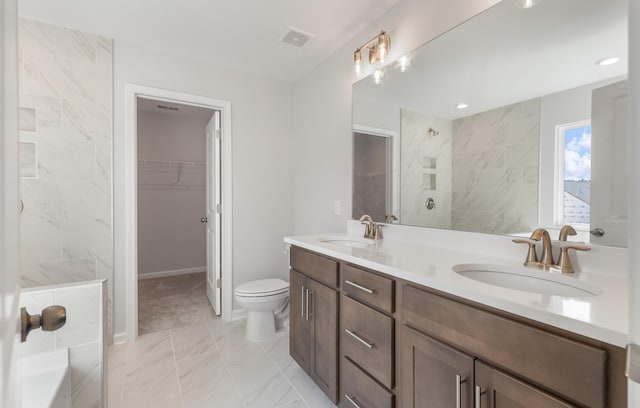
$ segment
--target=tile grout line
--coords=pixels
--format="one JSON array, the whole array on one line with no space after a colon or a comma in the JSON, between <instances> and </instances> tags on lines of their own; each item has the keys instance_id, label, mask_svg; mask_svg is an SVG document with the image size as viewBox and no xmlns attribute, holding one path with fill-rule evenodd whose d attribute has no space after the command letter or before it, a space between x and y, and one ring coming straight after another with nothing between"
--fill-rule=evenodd
<instances>
[{"instance_id":1,"label":"tile grout line","mask_svg":"<svg viewBox=\"0 0 640 408\"><path fill-rule=\"evenodd\" d=\"M245 408L247 408L246 402L242 394L239 389L238 385L235 378L231 372L229 368L227 360L224 355L223 351L220 348L216 339L215 338L209 325L205 323L206 327L218 350L220 354L220 357L223 363L225 372L231 380L233 384L237 394L239 396L240 400Z\"/></svg>"},{"instance_id":2,"label":"tile grout line","mask_svg":"<svg viewBox=\"0 0 640 408\"><path fill-rule=\"evenodd\" d=\"M282 376L286 381L293 389L300 398L300 399L304 404L306 407L310 407L309 406L304 398L300 392L294 385L282 369L263 346L263 342L258 342L259 345L262 350L266 353L268 358L271 360L278 370ZM294 404L295 401L290 402ZM286 408L286 405L282 407Z\"/></svg>"},{"instance_id":3,"label":"tile grout line","mask_svg":"<svg viewBox=\"0 0 640 408\"><path fill-rule=\"evenodd\" d=\"M173 334L171 330L169 330L169 336L171 344L173 357L174 366L176 370L176 376L178 384L179 395L180 399L180 404L183 408L184 406L183 395L178 366L177 363L175 347L173 339Z\"/></svg>"}]
</instances>

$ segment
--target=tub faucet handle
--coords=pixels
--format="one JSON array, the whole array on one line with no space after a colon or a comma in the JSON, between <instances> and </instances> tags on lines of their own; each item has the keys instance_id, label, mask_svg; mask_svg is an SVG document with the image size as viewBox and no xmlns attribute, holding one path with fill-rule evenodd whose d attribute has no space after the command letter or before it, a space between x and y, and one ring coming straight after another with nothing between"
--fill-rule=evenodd
<instances>
[{"instance_id":1,"label":"tub faucet handle","mask_svg":"<svg viewBox=\"0 0 640 408\"><path fill-rule=\"evenodd\" d=\"M26 310L26 306L21 308L21 340L22 342L26 341L28 334L33 330L40 328L44 331L55 331L65 325L66 321L66 310L64 306L52 305L42 310L41 314L30 315Z\"/></svg>"}]
</instances>

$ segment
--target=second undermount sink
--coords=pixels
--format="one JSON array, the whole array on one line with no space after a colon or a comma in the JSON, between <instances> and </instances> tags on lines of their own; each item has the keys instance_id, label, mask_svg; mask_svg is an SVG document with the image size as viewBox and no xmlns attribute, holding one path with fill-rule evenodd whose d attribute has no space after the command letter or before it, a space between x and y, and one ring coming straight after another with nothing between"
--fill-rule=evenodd
<instances>
[{"instance_id":1,"label":"second undermount sink","mask_svg":"<svg viewBox=\"0 0 640 408\"><path fill-rule=\"evenodd\" d=\"M376 242L371 239L357 237L351 236L328 236L319 238L318 241L324 243L328 243L345 246L357 248L365 248Z\"/></svg>"},{"instance_id":2,"label":"second undermount sink","mask_svg":"<svg viewBox=\"0 0 640 408\"><path fill-rule=\"evenodd\" d=\"M602 290L579 280L574 277L560 275L541 270L521 267L517 268L504 265L478 264L459 264L452 268L454 272L471 279L496 286L528 292L550 295L574 297L587 297L600 295Z\"/></svg>"}]
</instances>

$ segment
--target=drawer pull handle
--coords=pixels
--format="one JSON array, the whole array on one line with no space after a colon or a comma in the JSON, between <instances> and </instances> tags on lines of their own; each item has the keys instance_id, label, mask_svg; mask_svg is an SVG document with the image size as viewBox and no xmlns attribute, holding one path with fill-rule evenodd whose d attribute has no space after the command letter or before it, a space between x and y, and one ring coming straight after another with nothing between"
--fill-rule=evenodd
<instances>
[{"instance_id":1,"label":"drawer pull handle","mask_svg":"<svg viewBox=\"0 0 640 408\"><path fill-rule=\"evenodd\" d=\"M350 285L363 291L369 294L373 294L374 292L375 291L370 289L353 282L348 280L345 280L345 283Z\"/></svg>"},{"instance_id":2,"label":"drawer pull handle","mask_svg":"<svg viewBox=\"0 0 640 408\"><path fill-rule=\"evenodd\" d=\"M461 401L462 397L461 392L461 385L467 381L460 376L461 375L456 375L456 408L461 408Z\"/></svg>"},{"instance_id":3,"label":"drawer pull handle","mask_svg":"<svg viewBox=\"0 0 640 408\"><path fill-rule=\"evenodd\" d=\"M475 388L475 408L481 408L481 396L485 393L479 385L476 385Z\"/></svg>"},{"instance_id":4,"label":"drawer pull handle","mask_svg":"<svg viewBox=\"0 0 640 408\"><path fill-rule=\"evenodd\" d=\"M359 336L358 337L357 333L348 329L345 329L345 332L350 335L368 348L373 349L375 345L376 344L368 342Z\"/></svg>"},{"instance_id":5,"label":"drawer pull handle","mask_svg":"<svg viewBox=\"0 0 640 408\"><path fill-rule=\"evenodd\" d=\"M354 396L350 396L346 394L345 395L345 396L350 403L354 406L358 408L363 408L357 401L356 397Z\"/></svg>"}]
</instances>

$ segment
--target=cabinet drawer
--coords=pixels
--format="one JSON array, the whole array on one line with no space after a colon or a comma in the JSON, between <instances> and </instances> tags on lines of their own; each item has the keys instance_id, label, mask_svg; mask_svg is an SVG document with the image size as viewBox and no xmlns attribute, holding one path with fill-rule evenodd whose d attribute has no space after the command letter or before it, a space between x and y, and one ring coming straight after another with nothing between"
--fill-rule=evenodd
<instances>
[{"instance_id":1,"label":"cabinet drawer","mask_svg":"<svg viewBox=\"0 0 640 408\"><path fill-rule=\"evenodd\" d=\"M466 352L512 373L556 394L563 396L582 405L594 408L604 408L606 404L606 380L607 352L542 330L420 289L405 285L402 294L405 323L423 332L450 343Z\"/></svg>"},{"instance_id":2,"label":"cabinet drawer","mask_svg":"<svg viewBox=\"0 0 640 408\"><path fill-rule=\"evenodd\" d=\"M393 408L395 403L395 396L378 384L364 372L344 357L342 368L342 384L341 407L346 408Z\"/></svg>"},{"instance_id":3,"label":"cabinet drawer","mask_svg":"<svg viewBox=\"0 0 640 408\"><path fill-rule=\"evenodd\" d=\"M392 388L394 384L394 346L393 342L394 324L394 319L343 295L342 300L342 339L343 355L349 358L388 388Z\"/></svg>"},{"instance_id":4,"label":"cabinet drawer","mask_svg":"<svg viewBox=\"0 0 640 408\"><path fill-rule=\"evenodd\" d=\"M338 274L338 262L334 260L305 250L294 246L290 248L290 265L292 269L296 270L313 279L326 285L333 287L338 287L339 283Z\"/></svg>"},{"instance_id":5,"label":"cabinet drawer","mask_svg":"<svg viewBox=\"0 0 640 408\"><path fill-rule=\"evenodd\" d=\"M343 290L351 297L380 309L388 313L394 313L394 281L390 279L365 271L346 264L342 264L343 286Z\"/></svg>"}]
</instances>

